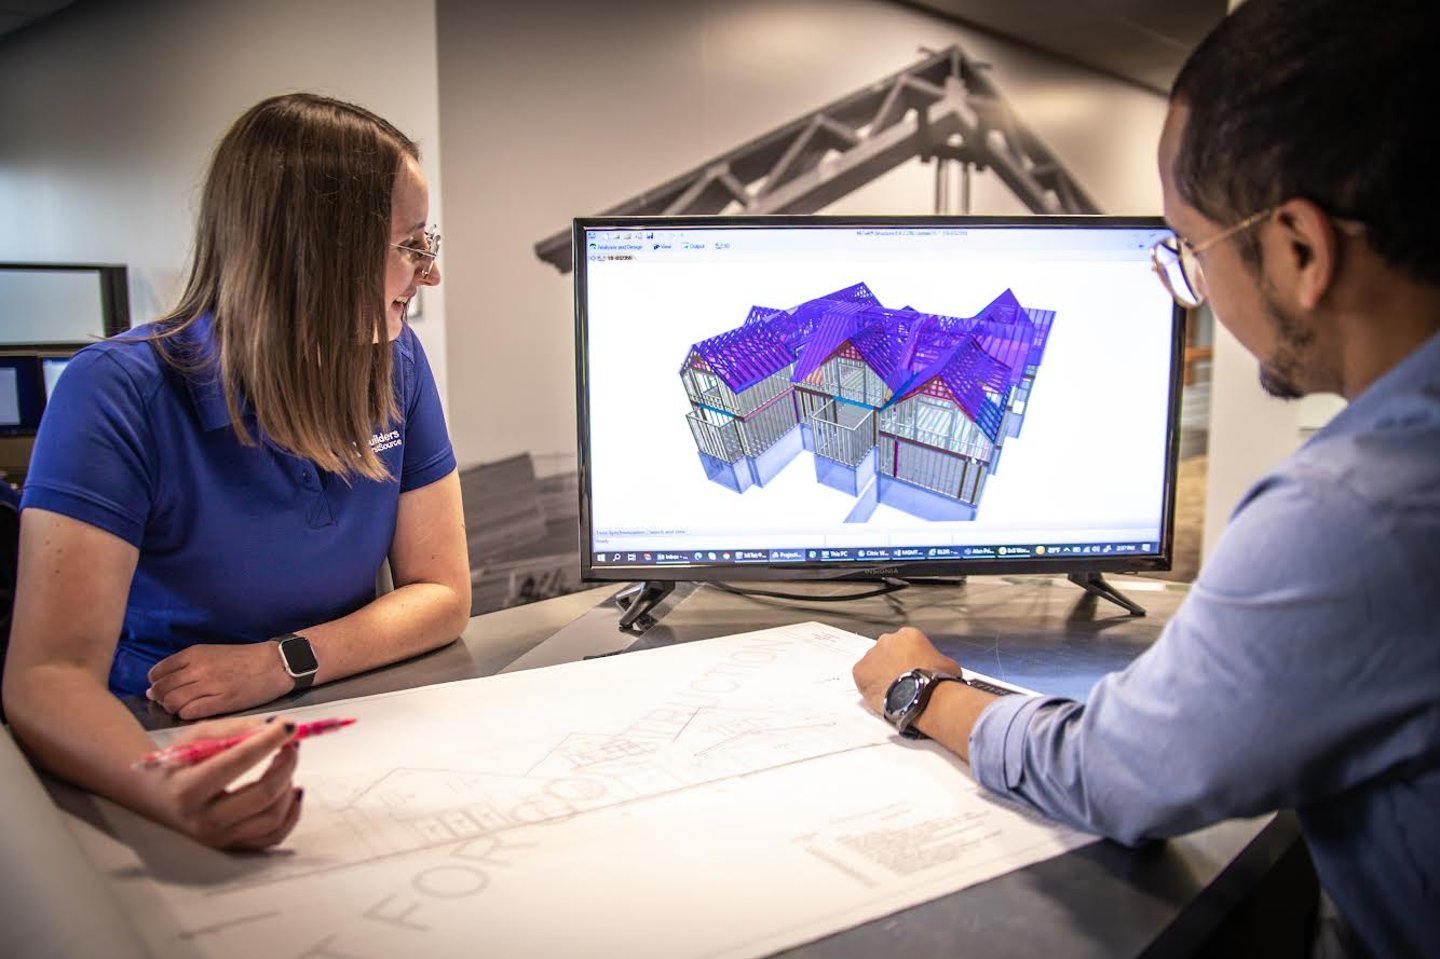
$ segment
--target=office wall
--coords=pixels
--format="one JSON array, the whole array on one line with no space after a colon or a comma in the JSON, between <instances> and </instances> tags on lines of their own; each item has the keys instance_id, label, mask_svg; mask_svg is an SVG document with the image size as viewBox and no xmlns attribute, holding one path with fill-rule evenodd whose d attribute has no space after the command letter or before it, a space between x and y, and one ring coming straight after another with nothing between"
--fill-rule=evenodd
<instances>
[{"instance_id":1,"label":"office wall","mask_svg":"<svg viewBox=\"0 0 1440 959\"><path fill-rule=\"evenodd\" d=\"M574 444L570 280L534 257L531 246L578 215L598 211L758 134L921 59L920 46L937 49L956 43L993 66L992 76L1026 119L1108 212L1158 212L1153 146L1165 108L1160 97L881 0L697 0L676 5L630 0L604 4L549 0L526 4L447 0L395 3L376 0L246 0L114 0L82 1L0 41L0 257L18 260L123 262L131 267L131 306L138 321L171 303L186 259L198 185L209 150L232 117L265 94L304 88L356 100L391 118L423 143L435 211L446 237L445 285L427 293L418 330L440 377L462 463L528 451L568 469ZM914 161L838 203L835 212L930 212L932 169ZM975 181L974 212L1011 213L1021 207L991 176ZM524 398L524 415L496 415Z\"/></svg>"},{"instance_id":2,"label":"office wall","mask_svg":"<svg viewBox=\"0 0 1440 959\"><path fill-rule=\"evenodd\" d=\"M431 186L431 215L442 217L434 0L244 0L83 0L0 40L0 260L112 262L129 265L132 317L140 323L172 304L187 259L200 182L209 152L237 114L267 95L303 89L354 100L385 116L420 141ZM445 302L442 289L426 291L423 318L415 323L445 393Z\"/></svg>"},{"instance_id":3,"label":"office wall","mask_svg":"<svg viewBox=\"0 0 1440 959\"><path fill-rule=\"evenodd\" d=\"M1165 111L1164 98L882 0L689 0L683 3L619 0L603 4L548 0L517 4L437 0L441 119L446 190L445 252L452 428L461 462L479 462L530 451L542 471L573 469L574 422L571 278L534 257L533 244L568 226L571 217L600 211L922 59L921 47L937 50L955 44L992 66L992 76L1018 111L1108 213L1158 213L1161 205L1153 152ZM932 213L933 169L914 160L836 204L827 213ZM975 181L973 213L1010 213L1024 209L988 174Z\"/></svg>"}]
</instances>

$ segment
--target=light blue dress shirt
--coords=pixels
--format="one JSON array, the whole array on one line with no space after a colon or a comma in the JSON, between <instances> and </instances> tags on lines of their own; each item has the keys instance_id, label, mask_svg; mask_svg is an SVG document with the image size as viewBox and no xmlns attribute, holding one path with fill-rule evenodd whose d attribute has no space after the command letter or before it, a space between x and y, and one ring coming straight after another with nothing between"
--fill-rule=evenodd
<instances>
[{"instance_id":1,"label":"light blue dress shirt","mask_svg":"<svg viewBox=\"0 0 1440 959\"><path fill-rule=\"evenodd\" d=\"M1378 957L1440 956L1440 336L1435 336L1369 387L1330 423L1243 497L1210 560L1156 644L1125 670L1100 679L1085 704L1057 698L1005 697L985 709L970 738L972 769L980 783L1063 822L1127 843L1181 834L1227 818L1295 808L1322 884L1364 946Z\"/></svg>"}]
</instances>

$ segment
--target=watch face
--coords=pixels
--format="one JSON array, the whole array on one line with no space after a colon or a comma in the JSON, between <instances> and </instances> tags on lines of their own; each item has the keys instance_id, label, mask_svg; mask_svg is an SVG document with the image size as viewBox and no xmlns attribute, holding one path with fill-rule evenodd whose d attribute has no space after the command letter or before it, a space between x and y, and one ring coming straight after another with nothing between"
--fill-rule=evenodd
<instances>
[{"instance_id":1,"label":"watch face","mask_svg":"<svg viewBox=\"0 0 1440 959\"><path fill-rule=\"evenodd\" d=\"M313 672L318 668L318 663L308 641L300 637L293 637L282 641L280 646L287 668L292 675L302 675Z\"/></svg>"},{"instance_id":2,"label":"watch face","mask_svg":"<svg viewBox=\"0 0 1440 959\"><path fill-rule=\"evenodd\" d=\"M894 682L888 691L884 705L886 713L896 713L913 701L919 688L919 679L911 674L905 674Z\"/></svg>"}]
</instances>

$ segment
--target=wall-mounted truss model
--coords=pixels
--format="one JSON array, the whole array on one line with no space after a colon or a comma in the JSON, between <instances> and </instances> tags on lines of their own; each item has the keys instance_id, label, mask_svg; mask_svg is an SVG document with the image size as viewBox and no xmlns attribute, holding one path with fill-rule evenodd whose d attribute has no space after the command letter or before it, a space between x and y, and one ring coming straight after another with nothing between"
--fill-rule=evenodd
<instances>
[{"instance_id":1,"label":"wall-mounted truss model","mask_svg":"<svg viewBox=\"0 0 1440 959\"><path fill-rule=\"evenodd\" d=\"M954 46L928 56L910 67L784 125L659 186L603 211L599 216L814 213L913 157L937 161L936 212L949 212L942 201L943 165L958 161L965 171L992 169L1016 196L1034 213L1099 213L1099 208L1036 135L1024 125L987 76L984 68ZM535 244L536 255L566 273L574 267L570 231L565 229Z\"/></svg>"},{"instance_id":2,"label":"wall-mounted truss model","mask_svg":"<svg viewBox=\"0 0 1440 959\"><path fill-rule=\"evenodd\" d=\"M753 306L743 325L692 345L679 372L692 407L687 419L706 477L737 492L766 484L805 449L813 453L817 481L858 498L846 521L864 522L881 502L925 519L974 520L987 478L996 471L1005 438L1019 436L1030 394L1055 315L1054 311L1023 307L1008 288L973 317L959 318L881 305L863 282L785 310Z\"/></svg>"}]
</instances>

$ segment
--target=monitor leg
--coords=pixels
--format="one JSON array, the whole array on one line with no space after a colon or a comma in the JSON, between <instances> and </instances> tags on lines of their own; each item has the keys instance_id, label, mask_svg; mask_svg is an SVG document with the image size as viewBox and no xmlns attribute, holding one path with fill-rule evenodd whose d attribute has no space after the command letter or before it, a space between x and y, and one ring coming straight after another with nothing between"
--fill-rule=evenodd
<instances>
[{"instance_id":1,"label":"monitor leg","mask_svg":"<svg viewBox=\"0 0 1440 959\"><path fill-rule=\"evenodd\" d=\"M672 581L642 581L631 584L620 591L613 597L616 606L625 611L619 620L618 627L625 631L644 631L650 624L642 623L641 618L658 604L674 590L676 584ZM637 626L637 620L642 624Z\"/></svg>"},{"instance_id":2,"label":"monitor leg","mask_svg":"<svg viewBox=\"0 0 1440 959\"><path fill-rule=\"evenodd\" d=\"M1068 579L1089 593L1112 602L1129 611L1132 616L1146 616L1146 610L1110 584L1098 572L1068 573Z\"/></svg>"}]
</instances>

